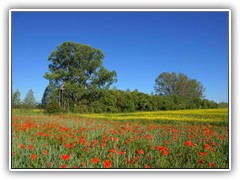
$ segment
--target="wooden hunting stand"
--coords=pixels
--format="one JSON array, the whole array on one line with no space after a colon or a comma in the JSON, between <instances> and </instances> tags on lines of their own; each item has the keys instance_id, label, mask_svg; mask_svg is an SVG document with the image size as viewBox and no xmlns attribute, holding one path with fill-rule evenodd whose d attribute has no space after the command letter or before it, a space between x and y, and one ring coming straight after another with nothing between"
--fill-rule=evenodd
<instances>
[{"instance_id":1,"label":"wooden hunting stand","mask_svg":"<svg viewBox=\"0 0 240 180\"><path fill-rule=\"evenodd\" d=\"M64 82L63 82L60 87L59 92L59 106L63 106L62 107L64 106L64 101L63 97L65 96L63 96L64 90Z\"/></svg>"}]
</instances>

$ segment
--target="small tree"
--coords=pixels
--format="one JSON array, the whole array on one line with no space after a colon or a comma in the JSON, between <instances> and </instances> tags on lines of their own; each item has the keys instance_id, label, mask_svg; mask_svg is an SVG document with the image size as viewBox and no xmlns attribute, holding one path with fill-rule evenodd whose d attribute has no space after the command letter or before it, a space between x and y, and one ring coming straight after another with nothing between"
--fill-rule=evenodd
<instances>
[{"instance_id":1,"label":"small tree","mask_svg":"<svg viewBox=\"0 0 240 180\"><path fill-rule=\"evenodd\" d=\"M17 108L20 107L21 103L20 95L20 91L17 89L16 91L12 93L12 106L13 108Z\"/></svg>"},{"instance_id":2,"label":"small tree","mask_svg":"<svg viewBox=\"0 0 240 180\"><path fill-rule=\"evenodd\" d=\"M36 100L34 96L34 93L32 89L30 89L27 94L26 97L25 97L23 102L24 106L24 107L29 108L35 108L36 106Z\"/></svg>"}]
</instances>

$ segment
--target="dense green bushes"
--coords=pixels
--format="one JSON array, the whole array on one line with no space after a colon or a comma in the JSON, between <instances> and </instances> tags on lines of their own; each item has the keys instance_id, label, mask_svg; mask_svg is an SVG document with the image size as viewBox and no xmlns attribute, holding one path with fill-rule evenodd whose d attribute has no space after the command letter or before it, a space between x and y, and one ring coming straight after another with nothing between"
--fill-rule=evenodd
<instances>
[{"instance_id":1,"label":"dense green bushes","mask_svg":"<svg viewBox=\"0 0 240 180\"><path fill-rule=\"evenodd\" d=\"M136 90L131 92L130 90L123 91L115 89L109 90L101 90L98 94L94 101L90 98L91 94L86 95L74 107L70 107L69 111L76 113L114 113L123 112L146 111L169 110L192 109L214 108L218 108L218 104L213 101L198 98L194 99L190 99L182 98L178 96L171 96L155 95L151 94L151 95L140 92ZM46 106L49 110L46 112L52 112L53 105L49 106ZM58 104L54 107L56 107L56 112L58 112L59 108ZM71 106L71 102L70 105Z\"/></svg>"},{"instance_id":2,"label":"dense green bushes","mask_svg":"<svg viewBox=\"0 0 240 180\"><path fill-rule=\"evenodd\" d=\"M137 90L132 91L128 90L125 91L114 88L109 90L101 90L87 93L85 92L81 99L79 99L77 103L73 103L70 98L64 95L64 101L61 106L59 104L58 93L52 92L49 96L45 96L44 103L38 104L37 108L43 108L45 113L52 114L72 112L75 113L115 113L124 112L147 111L170 110L193 109L219 108L228 106L228 103L220 103L218 104L213 101L208 100L199 98L191 99L185 98L175 95L171 96L161 95L147 94L140 92ZM12 107L15 108L26 109L27 107L20 100L20 105L16 106L17 103L12 103ZM17 102L15 97L12 101Z\"/></svg>"}]
</instances>

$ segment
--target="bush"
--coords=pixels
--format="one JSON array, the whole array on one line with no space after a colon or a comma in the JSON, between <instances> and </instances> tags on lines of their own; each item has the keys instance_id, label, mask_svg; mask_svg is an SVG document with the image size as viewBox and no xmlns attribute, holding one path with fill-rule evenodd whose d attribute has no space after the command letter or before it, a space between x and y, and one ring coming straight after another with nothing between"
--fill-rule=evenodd
<instances>
[{"instance_id":1,"label":"bush","mask_svg":"<svg viewBox=\"0 0 240 180\"><path fill-rule=\"evenodd\" d=\"M44 111L45 113L52 114L56 114L61 113L61 108L57 102L53 101L51 102L45 106Z\"/></svg>"}]
</instances>

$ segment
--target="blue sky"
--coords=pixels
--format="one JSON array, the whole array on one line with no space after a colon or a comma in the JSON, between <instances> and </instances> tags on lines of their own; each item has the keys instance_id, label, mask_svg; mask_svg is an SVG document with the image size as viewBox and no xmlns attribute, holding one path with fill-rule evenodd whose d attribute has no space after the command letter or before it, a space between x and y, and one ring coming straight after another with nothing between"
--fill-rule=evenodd
<instances>
[{"instance_id":1,"label":"blue sky","mask_svg":"<svg viewBox=\"0 0 240 180\"><path fill-rule=\"evenodd\" d=\"M48 57L56 47L66 41L71 41L83 44L87 44L95 48L102 50L105 56L103 63L106 68L117 72L118 82L113 85L120 89L125 90L129 88L131 90L137 89L142 92L147 93L154 92L153 85L154 87L156 77L163 72L174 72L187 74L190 78L199 80L206 89L205 94L206 98L217 102L228 101L228 12L13 12L12 17L12 72L13 90L19 89L21 93L21 98L24 98L29 89L33 89L36 100L40 102L45 88L48 84L48 81L42 77L48 70Z\"/></svg>"}]
</instances>

